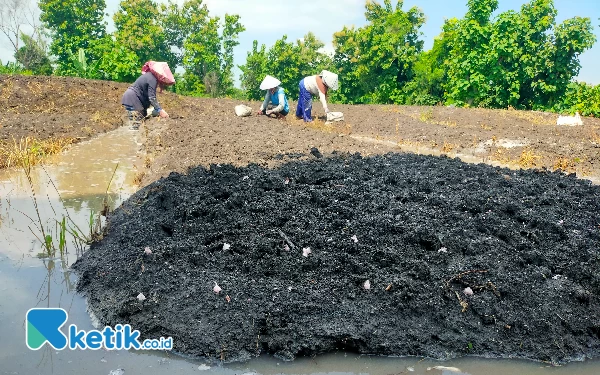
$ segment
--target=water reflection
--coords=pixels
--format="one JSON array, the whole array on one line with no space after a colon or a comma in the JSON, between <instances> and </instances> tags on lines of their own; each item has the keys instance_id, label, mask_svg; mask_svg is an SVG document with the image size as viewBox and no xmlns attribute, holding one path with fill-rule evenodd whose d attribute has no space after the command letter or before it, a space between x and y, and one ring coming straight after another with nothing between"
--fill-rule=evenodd
<instances>
[{"instance_id":1,"label":"water reflection","mask_svg":"<svg viewBox=\"0 0 600 375\"><path fill-rule=\"evenodd\" d=\"M53 241L57 241L61 234L57 224L65 218L66 236L66 246L72 246L70 250L82 251L82 242L76 237L89 237L94 226L104 224L104 218L98 215L103 209L106 202L111 211L136 190L133 179L136 172L135 163L138 158L138 133L121 129L100 136L93 140L76 145L66 153L56 156L51 165L32 167L29 176L23 170L17 169L0 171L0 252L15 259L24 254L28 258L33 258L44 249L45 235L51 234Z\"/></svg>"},{"instance_id":2,"label":"water reflection","mask_svg":"<svg viewBox=\"0 0 600 375\"><path fill-rule=\"evenodd\" d=\"M46 276L37 294L37 301L36 308L45 307L62 307L69 313L73 304L74 290L75 285L71 282L68 260L63 257L57 260L47 259L43 259L42 262L46 271ZM36 368L49 369L54 372L54 351L48 344L41 349L40 358ZM52 294L52 285L57 283L58 289L54 291L57 295ZM63 304L63 297L66 298Z\"/></svg>"},{"instance_id":3,"label":"water reflection","mask_svg":"<svg viewBox=\"0 0 600 375\"><path fill-rule=\"evenodd\" d=\"M115 208L136 189L132 181L136 171L134 166L137 156L139 134L120 129L75 146L67 152L56 157L50 165L31 168L30 181L24 171L17 169L0 171L0 322L0 337L13 339L0 342L0 369L9 373L82 373L81 369L89 366L95 369L99 353L89 351L85 354L65 351L57 352L47 345L37 352L29 351L25 344L25 326L24 317L29 309L35 307L62 307L69 313L69 324L73 323L82 329L92 329L83 298L75 294L75 277L69 268L85 248L85 244L76 238L89 236L91 223L90 215L96 218L106 202L111 210ZM44 253L44 237L41 232L51 235L54 245L60 239L60 232L58 222L62 222L65 217L65 247L51 258L39 258L37 254ZM69 368L70 364L78 362L79 358L86 359L77 367ZM100 216L100 224L104 225L104 218ZM101 373L109 373L109 369L103 369Z\"/></svg>"}]
</instances>

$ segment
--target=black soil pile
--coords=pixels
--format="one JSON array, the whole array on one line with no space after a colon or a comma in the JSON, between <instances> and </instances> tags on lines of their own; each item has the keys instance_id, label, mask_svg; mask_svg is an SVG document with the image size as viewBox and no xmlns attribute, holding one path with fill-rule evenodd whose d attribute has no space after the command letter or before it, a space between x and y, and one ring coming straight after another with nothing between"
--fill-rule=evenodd
<instances>
[{"instance_id":1,"label":"black soil pile","mask_svg":"<svg viewBox=\"0 0 600 375\"><path fill-rule=\"evenodd\" d=\"M253 165L242 168L223 165L192 169L187 175L173 174L142 189L112 214L107 235L74 265L80 276L78 290L87 296L91 309L103 324L131 323L146 339L172 335L177 352L235 362L268 352L286 359L338 350L387 355L412 355L445 359L465 355L524 358L560 363L599 356L600 344L600 187L561 173L509 170L463 163L456 159L390 154L371 158L349 155L290 162L272 171ZM222 290L215 294L215 281Z\"/></svg>"}]
</instances>

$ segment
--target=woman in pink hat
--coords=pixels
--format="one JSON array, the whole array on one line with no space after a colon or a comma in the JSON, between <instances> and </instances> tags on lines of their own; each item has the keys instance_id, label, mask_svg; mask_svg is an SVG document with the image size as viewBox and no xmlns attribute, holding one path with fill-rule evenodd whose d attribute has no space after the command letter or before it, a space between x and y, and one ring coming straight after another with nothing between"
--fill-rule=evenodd
<instances>
[{"instance_id":1,"label":"woman in pink hat","mask_svg":"<svg viewBox=\"0 0 600 375\"><path fill-rule=\"evenodd\" d=\"M171 85L175 82L172 74L166 63L159 63L151 61L146 63L142 69L142 75L127 89L122 98L121 103L127 112L133 130L138 130L140 125L147 115L147 111L150 106L154 107L153 115L163 118L169 118L168 114L161 106L157 99L157 87L162 91L167 86Z\"/></svg>"}]
</instances>

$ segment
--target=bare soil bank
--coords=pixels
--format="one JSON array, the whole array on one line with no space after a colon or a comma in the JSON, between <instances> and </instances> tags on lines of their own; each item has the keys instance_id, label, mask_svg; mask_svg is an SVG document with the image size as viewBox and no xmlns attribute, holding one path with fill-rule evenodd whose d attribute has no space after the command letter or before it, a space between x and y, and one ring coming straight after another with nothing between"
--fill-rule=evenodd
<instances>
[{"instance_id":1,"label":"bare soil bank","mask_svg":"<svg viewBox=\"0 0 600 375\"><path fill-rule=\"evenodd\" d=\"M233 108L241 102L227 99L193 99L185 98L176 104L178 109L169 112L174 117L168 121L149 122L145 130L149 136L146 145L152 165L145 173L144 185L175 171L185 173L187 169L200 165L207 167L212 163L229 163L240 167L253 163L272 168L283 161L273 157L280 154L308 153L315 146L326 156L334 152L359 152L364 156L406 151L466 158L478 162L494 163L516 168L544 168L575 173L580 177L600 177L600 119L584 118L584 126L576 127L555 126L557 115L536 112L438 107L374 106L331 105L333 110L344 112L346 122L326 124L318 102L314 107L318 118L310 125L296 119L293 113L296 104L291 103L292 112L284 122L262 116L236 117ZM245 103L257 110L259 103Z\"/></svg>"},{"instance_id":2,"label":"bare soil bank","mask_svg":"<svg viewBox=\"0 0 600 375\"><path fill-rule=\"evenodd\" d=\"M332 110L344 112L346 122L329 125L320 120L308 125L294 119L295 103L291 103L291 113L286 122L255 116L247 118L236 117L233 108L241 101L182 97L166 92L159 95L159 99L172 117L167 120L152 119L146 126L148 158L142 180L146 184L168 175L171 171L186 172L188 168L213 163L229 163L240 166L255 163L272 167L282 161L272 158L276 154L307 153L314 146L327 155L335 150L343 152L358 152L366 156L402 150L441 153L451 156L468 155L479 161L502 163L514 167L559 169L577 173L579 177L592 176L600 177L600 119L585 118L583 127L559 127L555 125L557 115L536 112L438 107L378 106L331 105ZM0 75L0 106L5 109L0 115L0 143L29 136L42 140L55 138L84 139L123 125L124 113L119 100L129 84L64 77L36 77ZM315 114L322 116L320 105L315 103ZM257 110L260 103L244 102Z\"/></svg>"}]
</instances>

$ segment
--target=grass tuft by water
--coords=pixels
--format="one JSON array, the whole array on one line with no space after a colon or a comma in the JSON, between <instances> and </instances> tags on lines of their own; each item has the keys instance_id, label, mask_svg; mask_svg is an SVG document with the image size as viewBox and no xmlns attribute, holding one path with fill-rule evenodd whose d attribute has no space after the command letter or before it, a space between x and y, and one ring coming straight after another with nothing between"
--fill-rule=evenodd
<instances>
[{"instance_id":1,"label":"grass tuft by water","mask_svg":"<svg viewBox=\"0 0 600 375\"><path fill-rule=\"evenodd\" d=\"M13 137L12 141L8 141L0 140L0 168L21 167L23 158L27 159L28 165L37 165L43 162L48 157L60 153L67 147L75 142L75 138L52 138L44 140L40 140L35 138L29 137L22 138L18 140Z\"/></svg>"}]
</instances>

